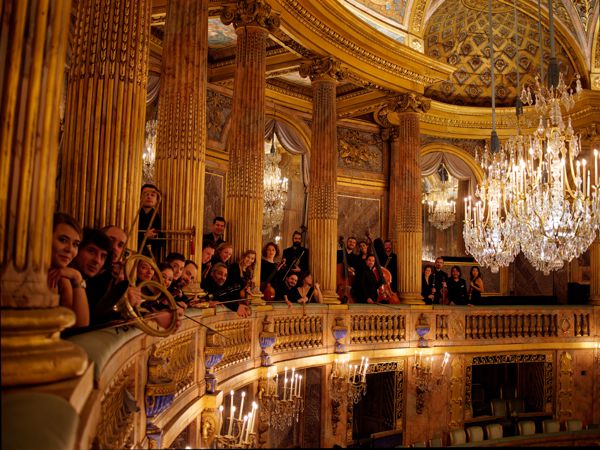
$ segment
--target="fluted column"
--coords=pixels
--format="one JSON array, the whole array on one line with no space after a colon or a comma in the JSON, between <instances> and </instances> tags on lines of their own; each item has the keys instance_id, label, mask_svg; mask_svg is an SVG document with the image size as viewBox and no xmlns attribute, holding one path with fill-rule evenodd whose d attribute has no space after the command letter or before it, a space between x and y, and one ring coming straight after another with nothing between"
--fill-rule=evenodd
<instances>
[{"instance_id":1,"label":"fluted column","mask_svg":"<svg viewBox=\"0 0 600 450\"><path fill-rule=\"evenodd\" d=\"M168 4L163 54L157 129L157 151L156 156L157 184L163 193L162 223L164 229L181 230L196 227L194 241L195 253L193 259L200 262L203 221L206 134L206 100L208 33L208 0L170 0ZM184 241L170 241L166 251L179 251L185 255L190 255L189 243Z\"/></svg>"},{"instance_id":2,"label":"fluted column","mask_svg":"<svg viewBox=\"0 0 600 450\"><path fill-rule=\"evenodd\" d=\"M391 141L391 150L390 182L395 193L394 238L398 254L397 293L401 301L408 304L422 304L421 289L422 233L421 197L420 134L419 113L429 111L430 101L422 96L411 93L406 93L390 99L387 105L375 114L376 121L381 125L397 127L398 138Z\"/></svg>"},{"instance_id":3,"label":"fluted column","mask_svg":"<svg viewBox=\"0 0 600 450\"><path fill-rule=\"evenodd\" d=\"M58 154L59 99L64 73L71 5L71 0L40 1L6 0L0 10L0 33L3 43L0 53L1 88L0 98L0 251L1 359L2 386L48 383L82 374L87 364L87 356L84 351L69 342L60 340L58 332L74 323L74 314L69 310L58 306L58 297L47 288L47 273L50 262L52 229L55 195L55 182Z\"/></svg>"},{"instance_id":4,"label":"fluted column","mask_svg":"<svg viewBox=\"0 0 600 450\"><path fill-rule=\"evenodd\" d=\"M252 249L261 255L264 199L263 175L264 169L264 148L266 69L266 40L270 31L274 31L279 25L279 18L263 0L243 0L223 11L221 17L222 22L227 25L233 23L237 36L236 68L234 78L233 101L230 133L228 138L229 168L227 179L225 207L225 217L228 222L227 238L233 245L234 252L233 259L237 260L244 251ZM258 262L254 275L255 286L260 285L260 266Z\"/></svg>"},{"instance_id":5,"label":"fluted column","mask_svg":"<svg viewBox=\"0 0 600 450\"><path fill-rule=\"evenodd\" d=\"M456 205L456 219L457 241L457 254L462 256L467 255L465 246L463 233L465 216L464 215L464 198L469 196L469 186L470 180L458 180L458 189Z\"/></svg>"},{"instance_id":6,"label":"fluted column","mask_svg":"<svg viewBox=\"0 0 600 450\"><path fill-rule=\"evenodd\" d=\"M386 122L385 127L382 131L382 138L388 141L390 156L389 172L388 183L389 187L388 210L388 236L393 242L395 248L397 248L396 236L397 228L397 224L396 219L397 211L400 206L398 203L398 192L399 184L397 174L400 173L399 131L397 127L391 126ZM398 275L392 274L393 278Z\"/></svg>"},{"instance_id":7,"label":"fluted column","mask_svg":"<svg viewBox=\"0 0 600 450\"><path fill-rule=\"evenodd\" d=\"M123 228L129 228L140 205L140 193L142 174L142 155L144 144L148 51L151 0L124 1L120 0L78 0L77 6L67 93L64 140L61 158L59 209L71 214L84 225L97 227L113 224ZM130 239L129 245L134 247L137 239Z\"/></svg>"},{"instance_id":8,"label":"fluted column","mask_svg":"<svg viewBox=\"0 0 600 450\"><path fill-rule=\"evenodd\" d=\"M309 263L315 279L320 283L325 303L335 304L340 303L336 293L336 264L338 211L337 196L337 169L336 84L343 76L339 61L328 58L316 58L309 62L302 64L300 68L300 76L311 78L313 89L313 104L310 173L308 216L308 230L310 230L310 259Z\"/></svg>"},{"instance_id":9,"label":"fluted column","mask_svg":"<svg viewBox=\"0 0 600 450\"><path fill-rule=\"evenodd\" d=\"M591 273L590 288L589 303L593 305L600 305L600 236L597 236L595 240L591 245L589 250L590 254L590 275Z\"/></svg>"}]
</instances>

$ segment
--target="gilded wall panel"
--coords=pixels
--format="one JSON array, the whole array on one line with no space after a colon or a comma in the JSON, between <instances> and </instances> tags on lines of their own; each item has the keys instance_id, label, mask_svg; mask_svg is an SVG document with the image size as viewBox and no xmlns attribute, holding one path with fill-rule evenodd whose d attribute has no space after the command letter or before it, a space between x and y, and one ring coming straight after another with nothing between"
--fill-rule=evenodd
<instances>
[{"instance_id":1,"label":"gilded wall panel","mask_svg":"<svg viewBox=\"0 0 600 450\"><path fill-rule=\"evenodd\" d=\"M223 216L224 210L225 186L225 174L221 172L206 170L205 175L204 198L204 206L203 233L208 233L211 229L214 217L219 216Z\"/></svg>"},{"instance_id":2,"label":"gilded wall panel","mask_svg":"<svg viewBox=\"0 0 600 450\"><path fill-rule=\"evenodd\" d=\"M381 213L381 198L372 198L360 197L352 195L338 195L338 234L345 237L354 236L359 240L364 239L366 231L370 230L372 238L381 237Z\"/></svg>"}]
</instances>

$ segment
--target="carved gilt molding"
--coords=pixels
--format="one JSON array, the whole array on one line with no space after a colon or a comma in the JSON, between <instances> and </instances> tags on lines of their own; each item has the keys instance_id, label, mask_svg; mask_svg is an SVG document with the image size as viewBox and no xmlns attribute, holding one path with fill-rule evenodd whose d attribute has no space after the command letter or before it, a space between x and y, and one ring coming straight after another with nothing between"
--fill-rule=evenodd
<instances>
[{"instance_id":1,"label":"carved gilt molding","mask_svg":"<svg viewBox=\"0 0 600 450\"><path fill-rule=\"evenodd\" d=\"M255 26L267 29L270 33L276 31L280 25L279 13L273 11L270 5L262 0L238 0L237 5L231 5L223 8L220 18L225 25L233 24L236 29L240 27Z\"/></svg>"}]
</instances>

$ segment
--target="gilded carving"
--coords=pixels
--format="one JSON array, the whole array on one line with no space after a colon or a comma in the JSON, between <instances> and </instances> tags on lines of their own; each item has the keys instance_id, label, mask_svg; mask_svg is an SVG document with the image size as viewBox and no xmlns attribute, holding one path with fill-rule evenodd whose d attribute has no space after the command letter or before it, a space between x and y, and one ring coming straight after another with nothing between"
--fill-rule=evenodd
<instances>
[{"instance_id":1,"label":"gilded carving","mask_svg":"<svg viewBox=\"0 0 600 450\"><path fill-rule=\"evenodd\" d=\"M427 3L427 0L416 0L413 4L413 6L410 14L411 22L410 30L418 35L421 31L423 26L423 20Z\"/></svg>"},{"instance_id":2,"label":"gilded carving","mask_svg":"<svg viewBox=\"0 0 600 450\"><path fill-rule=\"evenodd\" d=\"M272 10L271 6L262 0L238 0L237 5L233 5L224 7L221 13L221 21L226 25L233 24L236 29L240 27L255 26L261 27L266 29L270 32L276 31L280 25L279 13Z\"/></svg>"},{"instance_id":3,"label":"gilded carving","mask_svg":"<svg viewBox=\"0 0 600 450\"><path fill-rule=\"evenodd\" d=\"M311 61L302 63L299 68L299 75L304 78L309 77L311 81L320 80L325 79L323 80L341 81L347 77L347 71L341 67L341 62L331 57L321 57L323 58L315 57Z\"/></svg>"},{"instance_id":4,"label":"gilded carving","mask_svg":"<svg viewBox=\"0 0 600 450\"><path fill-rule=\"evenodd\" d=\"M134 376L135 370L134 359L131 359L113 379L103 395L100 408L100 421L97 427L93 445L96 448L131 448L133 444L133 437L135 413L139 412L139 407L133 395L135 381Z\"/></svg>"},{"instance_id":5,"label":"gilded carving","mask_svg":"<svg viewBox=\"0 0 600 450\"><path fill-rule=\"evenodd\" d=\"M558 404L557 413L558 419L562 421L571 417L573 412L572 404L573 390L574 385L573 378L573 360L572 355L566 351L561 354L559 362L558 387Z\"/></svg>"},{"instance_id":6,"label":"gilded carving","mask_svg":"<svg viewBox=\"0 0 600 450\"><path fill-rule=\"evenodd\" d=\"M276 344L273 347L273 352L277 352L293 350L305 348L317 348L323 346L323 327L322 318L317 315L308 315L299 317L293 316L285 316L276 318L274 322L274 334L277 338Z\"/></svg>"},{"instance_id":7,"label":"gilded carving","mask_svg":"<svg viewBox=\"0 0 600 450\"><path fill-rule=\"evenodd\" d=\"M457 147L465 151L474 157L477 151L481 154L483 148L485 144L485 140L481 139L467 139L451 138L434 136L426 135L421 135L421 147L425 147L426 145L434 143L438 143L449 144Z\"/></svg>"},{"instance_id":8,"label":"gilded carving","mask_svg":"<svg viewBox=\"0 0 600 450\"><path fill-rule=\"evenodd\" d=\"M338 161L340 166L349 168L381 172L383 169L383 146L381 138L376 134L363 132L348 128L338 127Z\"/></svg>"},{"instance_id":9,"label":"gilded carving","mask_svg":"<svg viewBox=\"0 0 600 450\"><path fill-rule=\"evenodd\" d=\"M213 448L214 443L214 439L217 433L218 420L219 414L219 410L215 408L207 408L202 411L201 416L201 420L200 431L202 440L202 444L203 448Z\"/></svg>"},{"instance_id":10,"label":"gilded carving","mask_svg":"<svg viewBox=\"0 0 600 450\"><path fill-rule=\"evenodd\" d=\"M352 315L350 325L350 340L351 344L371 344L389 342L401 342L406 340L406 317L402 315L393 315Z\"/></svg>"},{"instance_id":11,"label":"gilded carving","mask_svg":"<svg viewBox=\"0 0 600 450\"><path fill-rule=\"evenodd\" d=\"M412 93L403 93L393 98L390 104L390 109L397 113L409 112L424 113L428 112L432 103L427 97Z\"/></svg>"},{"instance_id":12,"label":"gilded carving","mask_svg":"<svg viewBox=\"0 0 600 450\"><path fill-rule=\"evenodd\" d=\"M450 392L449 413L450 419L448 425L450 429L462 428L463 424L463 406L465 387L465 378L463 372L463 360L459 357L454 357L451 364L450 387Z\"/></svg>"},{"instance_id":13,"label":"gilded carving","mask_svg":"<svg viewBox=\"0 0 600 450\"><path fill-rule=\"evenodd\" d=\"M220 363L215 366L215 370L218 371L222 369L249 359L251 352L251 348L252 342L250 334L250 325L249 321L236 320L232 320L227 322L218 324L215 328L220 334L226 336L226 343L224 347L224 356Z\"/></svg>"}]
</instances>

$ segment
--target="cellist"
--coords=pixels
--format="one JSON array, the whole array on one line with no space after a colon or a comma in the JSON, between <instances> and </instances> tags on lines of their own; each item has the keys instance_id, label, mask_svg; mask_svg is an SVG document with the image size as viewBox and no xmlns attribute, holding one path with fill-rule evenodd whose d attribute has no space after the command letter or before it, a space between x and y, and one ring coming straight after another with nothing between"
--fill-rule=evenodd
<instances>
[{"instance_id":1,"label":"cellist","mask_svg":"<svg viewBox=\"0 0 600 450\"><path fill-rule=\"evenodd\" d=\"M375 256L372 254L368 254L365 261L365 269L360 272L360 277L357 286L358 290L357 294L359 302L372 304L377 302L378 296L378 289L381 284L381 280L377 269L375 265Z\"/></svg>"}]
</instances>

